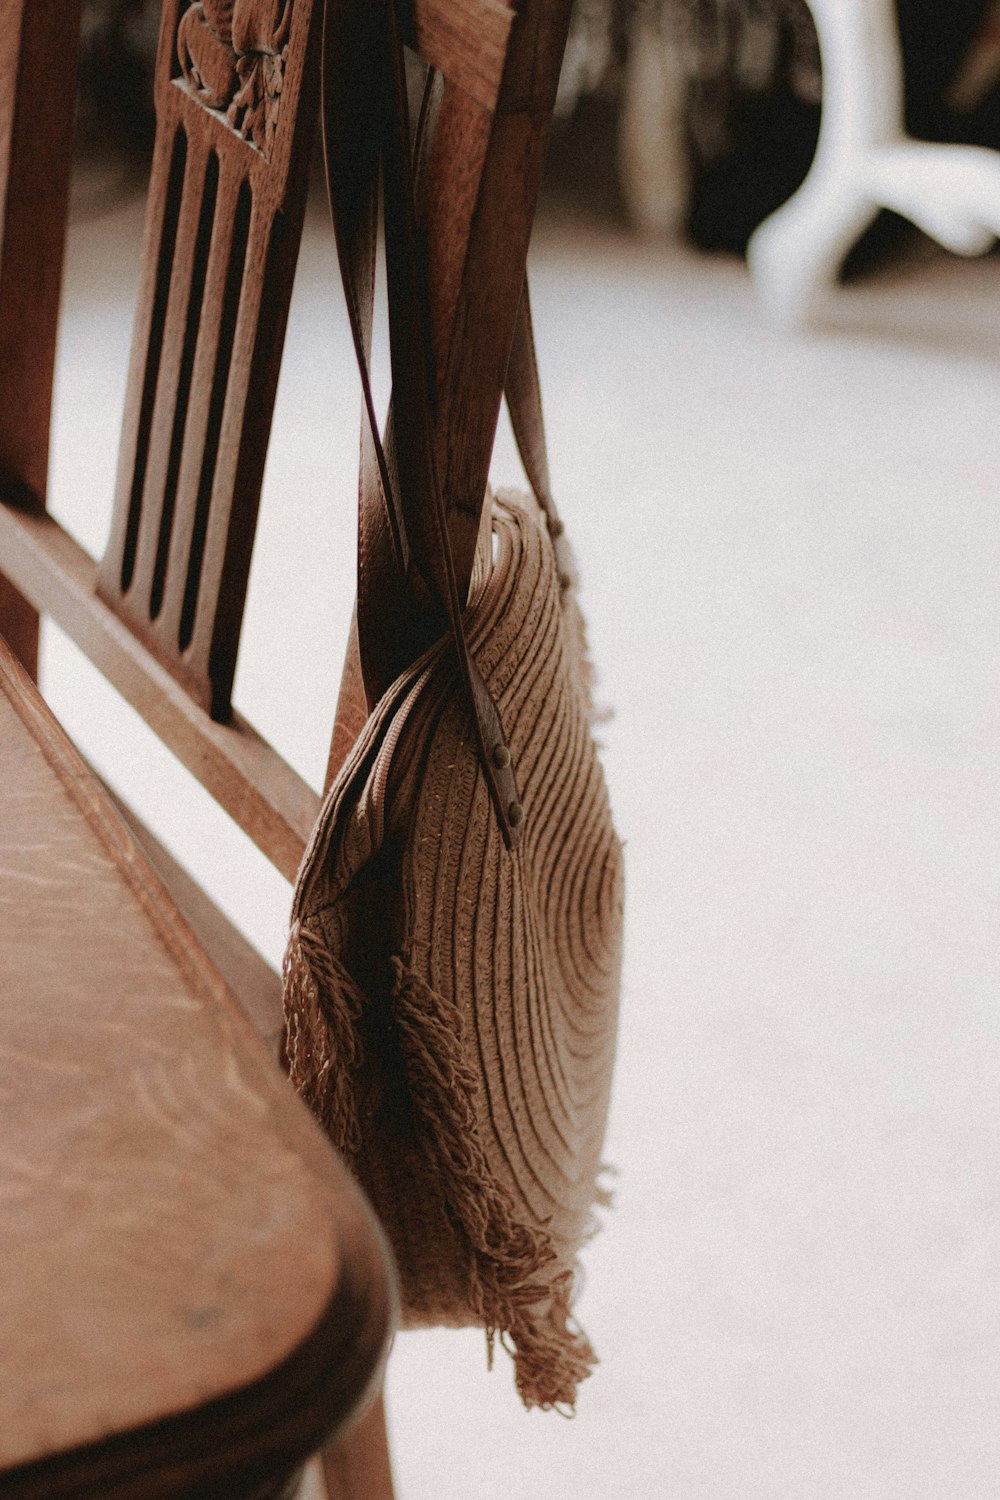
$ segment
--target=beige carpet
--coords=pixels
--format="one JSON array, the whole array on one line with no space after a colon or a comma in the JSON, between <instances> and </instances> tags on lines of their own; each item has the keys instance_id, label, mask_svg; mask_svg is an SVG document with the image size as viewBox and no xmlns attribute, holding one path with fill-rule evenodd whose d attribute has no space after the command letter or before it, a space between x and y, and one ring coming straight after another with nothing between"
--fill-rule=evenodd
<instances>
[{"instance_id":1,"label":"beige carpet","mask_svg":"<svg viewBox=\"0 0 1000 1500\"><path fill-rule=\"evenodd\" d=\"M609 1153L620 1169L616 1209L590 1250L580 1314L603 1359L572 1423L520 1410L506 1359L488 1376L480 1336L437 1332L400 1338L391 1362L388 1394L401 1500L980 1500L1000 1492L1000 1191L997 702L1000 259L967 264L934 257L831 299L824 329L792 339L764 327L742 265L626 243L609 231L554 223L537 237L533 281L557 493L577 546L602 696L616 711L604 732L606 765L629 864L626 994ZM294 306L237 685L238 704L314 782L321 774L351 592L358 393L329 240L321 214L311 220ZM107 524L141 217L139 204L101 208L91 191L77 204L59 370L53 509L96 551ZM64 641L49 635L45 688L79 742L275 961L281 952L289 891ZM506 431L494 467L502 482L518 476Z\"/></svg>"}]
</instances>

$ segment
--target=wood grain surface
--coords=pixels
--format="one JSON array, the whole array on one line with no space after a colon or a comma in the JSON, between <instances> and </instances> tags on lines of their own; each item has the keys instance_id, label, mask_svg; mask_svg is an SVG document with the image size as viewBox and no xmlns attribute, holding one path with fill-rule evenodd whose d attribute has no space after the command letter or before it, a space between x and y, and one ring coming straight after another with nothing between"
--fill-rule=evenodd
<instances>
[{"instance_id":1,"label":"wood grain surface","mask_svg":"<svg viewBox=\"0 0 1000 1500\"><path fill-rule=\"evenodd\" d=\"M277 1070L97 785L5 648L0 645L0 745L5 770L0 828L0 1082L4 1127L0 1148L0 1232L4 1271L0 1284L4 1377L0 1384L0 1494L22 1497L79 1493L80 1474L101 1475L102 1494L225 1496L262 1488L289 1474L357 1404L377 1374L391 1314L389 1276L380 1237L359 1193Z\"/></svg>"}]
</instances>

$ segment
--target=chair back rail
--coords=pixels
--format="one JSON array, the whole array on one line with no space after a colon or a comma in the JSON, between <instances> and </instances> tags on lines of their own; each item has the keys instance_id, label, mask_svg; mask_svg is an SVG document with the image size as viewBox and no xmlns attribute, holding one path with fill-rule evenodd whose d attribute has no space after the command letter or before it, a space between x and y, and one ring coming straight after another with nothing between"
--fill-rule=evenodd
<instances>
[{"instance_id":1,"label":"chair back rail","mask_svg":"<svg viewBox=\"0 0 1000 1500\"><path fill-rule=\"evenodd\" d=\"M518 6L500 68L497 45L484 54L481 70L471 77L465 62L467 50L486 23L479 5L451 9L458 35L441 60L442 71L422 134L417 182L418 213L427 250L427 283L437 382L436 427L439 475L446 498L457 577L468 580L523 284L528 247L570 15L571 0L524 0ZM436 55L429 45L422 55L433 65ZM420 48L420 26L413 37Z\"/></svg>"},{"instance_id":2,"label":"chair back rail","mask_svg":"<svg viewBox=\"0 0 1000 1500\"><path fill-rule=\"evenodd\" d=\"M29 495L44 504L48 458L51 398L69 181L80 23L80 0L43 6L28 0L5 0L0 28L0 484L10 494ZM0 632L32 675L37 667L38 618L35 611L6 579L0 576Z\"/></svg>"}]
</instances>

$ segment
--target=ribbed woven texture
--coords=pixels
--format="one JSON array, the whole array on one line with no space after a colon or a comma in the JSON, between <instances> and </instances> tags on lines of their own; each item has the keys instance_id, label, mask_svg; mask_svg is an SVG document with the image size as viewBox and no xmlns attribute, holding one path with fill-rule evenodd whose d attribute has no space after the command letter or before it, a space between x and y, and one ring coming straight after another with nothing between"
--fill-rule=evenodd
<instances>
[{"instance_id":1,"label":"ribbed woven texture","mask_svg":"<svg viewBox=\"0 0 1000 1500\"><path fill-rule=\"evenodd\" d=\"M449 645L441 642L396 683L376 709L327 799L300 872L285 970L288 1056L293 1079L354 1168L388 1232L398 1261L406 1322L480 1325L501 1335L515 1357L517 1386L528 1405L570 1405L594 1355L570 1314L573 1260L586 1233L596 1190L615 1042L621 953L622 860L592 735L582 631L572 594L564 604L547 530L533 501L504 497L494 502L494 565L488 584L465 618L473 653L501 714L525 812L524 835L515 853L506 849L492 808Z\"/></svg>"}]
</instances>

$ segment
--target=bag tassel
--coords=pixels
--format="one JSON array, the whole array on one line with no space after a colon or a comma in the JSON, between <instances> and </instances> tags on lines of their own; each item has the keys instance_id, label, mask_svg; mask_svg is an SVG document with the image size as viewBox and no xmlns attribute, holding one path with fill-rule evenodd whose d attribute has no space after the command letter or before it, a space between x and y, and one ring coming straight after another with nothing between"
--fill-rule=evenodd
<instances>
[{"instance_id":1,"label":"bag tassel","mask_svg":"<svg viewBox=\"0 0 1000 1500\"><path fill-rule=\"evenodd\" d=\"M292 927L283 966L286 1026L285 1058L290 1079L340 1149L352 1161L358 1154L362 1144L353 1091L354 1075L361 1059L358 1025L365 999L348 973L335 959L323 937L297 921Z\"/></svg>"},{"instance_id":2,"label":"bag tassel","mask_svg":"<svg viewBox=\"0 0 1000 1500\"><path fill-rule=\"evenodd\" d=\"M514 1359L516 1386L526 1406L573 1411L578 1383L589 1375L597 1359L585 1335L574 1323L568 1311L572 1272L547 1282L544 1271L557 1257L547 1235L518 1224L511 1198L490 1168L480 1139L474 1105L479 1080L464 1059L461 1042L462 1016L458 1005L433 991L396 956L392 957L394 1016L412 1104L414 1126L429 1161L441 1178L446 1210L471 1249L470 1303L486 1328L489 1354L496 1334Z\"/></svg>"}]
</instances>

